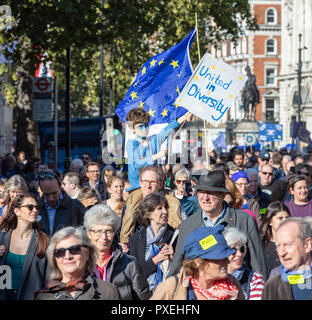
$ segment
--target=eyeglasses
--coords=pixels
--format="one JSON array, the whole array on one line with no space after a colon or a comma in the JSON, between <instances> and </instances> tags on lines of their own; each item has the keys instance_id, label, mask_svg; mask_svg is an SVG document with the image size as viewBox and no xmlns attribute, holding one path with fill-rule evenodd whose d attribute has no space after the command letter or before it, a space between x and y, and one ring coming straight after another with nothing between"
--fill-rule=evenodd
<instances>
[{"instance_id":1,"label":"eyeglasses","mask_svg":"<svg viewBox=\"0 0 312 320\"><path fill-rule=\"evenodd\" d=\"M23 205L19 206L19 208L24 207L28 207L26 208L30 211L34 211L33 210L35 207L38 212L40 208L38 205L28 204Z\"/></svg>"},{"instance_id":2,"label":"eyeglasses","mask_svg":"<svg viewBox=\"0 0 312 320\"><path fill-rule=\"evenodd\" d=\"M89 160L89 157L82 157L82 160Z\"/></svg>"},{"instance_id":3,"label":"eyeglasses","mask_svg":"<svg viewBox=\"0 0 312 320\"><path fill-rule=\"evenodd\" d=\"M260 172L264 175L274 176L273 175L273 173L271 172Z\"/></svg>"},{"instance_id":4,"label":"eyeglasses","mask_svg":"<svg viewBox=\"0 0 312 320\"><path fill-rule=\"evenodd\" d=\"M99 238L100 237L104 234L105 234L105 236L109 238L113 236L114 235L114 231L112 230L89 230L93 233L94 233L95 236Z\"/></svg>"},{"instance_id":5,"label":"eyeglasses","mask_svg":"<svg viewBox=\"0 0 312 320\"><path fill-rule=\"evenodd\" d=\"M100 173L100 170L93 170L91 171L86 171L89 173Z\"/></svg>"},{"instance_id":6,"label":"eyeglasses","mask_svg":"<svg viewBox=\"0 0 312 320\"><path fill-rule=\"evenodd\" d=\"M77 255L81 254L81 248L85 246L79 245L74 245L68 248L62 248L54 249L54 257L59 259L60 258L64 258L67 250L69 251L71 255Z\"/></svg>"},{"instance_id":7,"label":"eyeglasses","mask_svg":"<svg viewBox=\"0 0 312 320\"><path fill-rule=\"evenodd\" d=\"M146 184L144 185L151 184L153 186L157 185L159 183L156 181L142 180L141 179L142 184Z\"/></svg>"},{"instance_id":8,"label":"eyeglasses","mask_svg":"<svg viewBox=\"0 0 312 320\"><path fill-rule=\"evenodd\" d=\"M240 187L244 186L248 186L250 184L246 183L236 183L236 185Z\"/></svg>"},{"instance_id":9,"label":"eyeglasses","mask_svg":"<svg viewBox=\"0 0 312 320\"><path fill-rule=\"evenodd\" d=\"M176 180L177 184L183 184L188 182L188 180Z\"/></svg>"},{"instance_id":10,"label":"eyeglasses","mask_svg":"<svg viewBox=\"0 0 312 320\"><path fill-rule=\"evenodd\" d=\"M148 125L146 124L138 124L137 126L136 124L134 128L139 130L140 131L146 130L148 127Z\"/></svg>"}]
</instances>

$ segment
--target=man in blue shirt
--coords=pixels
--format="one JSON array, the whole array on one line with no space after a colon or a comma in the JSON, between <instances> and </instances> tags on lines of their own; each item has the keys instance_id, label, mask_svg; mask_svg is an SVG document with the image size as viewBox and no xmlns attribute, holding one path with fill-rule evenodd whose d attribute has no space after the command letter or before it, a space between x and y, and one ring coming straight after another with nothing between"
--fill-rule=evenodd
<instances>
[{"instance_id":1,"label":"man in blue shirt","mask_svg":"<svg viewBox=\"0 0 312 320\"><path fill-rule=\"evenodd\" d=\"M51 169L38 174L39 183L42 193L42 198L39 203L40 208L39 212L38 221L39 230L40 230L51 236L57 231L68 226L79 226L83 224L83 220L85 209L81 202L76 199L71 199L61 188L61 182L56 174Z\"/></svg>"}]
</instances>

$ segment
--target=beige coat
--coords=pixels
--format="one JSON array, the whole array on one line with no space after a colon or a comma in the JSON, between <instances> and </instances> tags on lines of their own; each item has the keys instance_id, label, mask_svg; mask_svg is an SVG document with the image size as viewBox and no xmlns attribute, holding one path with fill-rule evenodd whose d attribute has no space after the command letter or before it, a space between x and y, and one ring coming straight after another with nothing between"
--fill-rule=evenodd
<instances>
[{"instance_id":1,"label":"beige coat","mask_svg":"<svg viewBox=\"0 0 312 320\"><path fill-rule=\"evenodd\" d=\"M123 219L120 235L120 243L129 243L130 239L130 236L134 233L135 229L136 222L138 219L138 209L143 197L141 189L137 189L132 191L129 196L126 203L126 210ZM174 230L178 228L182 221L181 214L181 205L179 200L171 193L165 195L169 205L168 216L168 224L174 228Z\"/></svg>"},{"instance_id":2,"label":"beige coat","mask_svg":"<svg viewBox=\"0 0 312 320\"><path fill-rule=\"evenodd\" d=\"M175 276L171 276L164 281L159 284L156 289L153 295L149 300L187 300L187 287L182 286L182 279L186 276L183 266L177 276L177 281ZM234 276L228 274L228 277L237 288L239 291L238 296L236 300L245 300L245 297L239 282Z\"/></svg>"}]
</instances>

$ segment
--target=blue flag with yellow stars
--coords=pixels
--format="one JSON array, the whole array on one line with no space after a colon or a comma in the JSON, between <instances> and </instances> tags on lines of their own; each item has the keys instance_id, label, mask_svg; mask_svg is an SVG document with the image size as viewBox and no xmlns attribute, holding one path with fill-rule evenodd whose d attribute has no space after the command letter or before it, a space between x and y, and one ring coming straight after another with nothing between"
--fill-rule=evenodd
<instances>
[{"instance_id":1,"label":"blue flag with yellow stars","mask_svg":"<svg viewBox=\"0 0 312 320\"><path fill-rule=\"evenodd\" d=\"M185 108L178 106L175 102L177 98L193 72L193 70L190 59L189 50L192 44L196 32L195 28L186 38L176 45L170 48L166 51L151 58L143 65L121 103L117 107L115 112L124 124L126 121L126 116L128 112L134 108L138 107L142 108L150 114L150 121L149 125L168 123L188 112Z\"/></svg>"}]
</instances>

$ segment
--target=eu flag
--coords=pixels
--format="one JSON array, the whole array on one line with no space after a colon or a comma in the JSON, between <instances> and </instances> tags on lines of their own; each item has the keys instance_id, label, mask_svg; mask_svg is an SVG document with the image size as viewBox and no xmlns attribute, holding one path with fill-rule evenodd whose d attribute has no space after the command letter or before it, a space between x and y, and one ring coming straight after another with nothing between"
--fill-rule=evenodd
<instances>
[{"instance_id":1,"label":"eu flag","mask_svg":"<svg viewBox=\"0 0 312 320\"><path fill-rule=\"evenodd\" d=\"M132 108L141 107L150 114L150 125L157 124L168 123L186 113L188 111L175 103L177 98L193 72L193 70L190 59L189 50L192 44L196 30L195 28L185 39L176 45L170 48L166 51L151 58L143 65L121 103L117 107L115 112L124 124L126 121L126 115Z\"/></svg>"}]
</instances>

